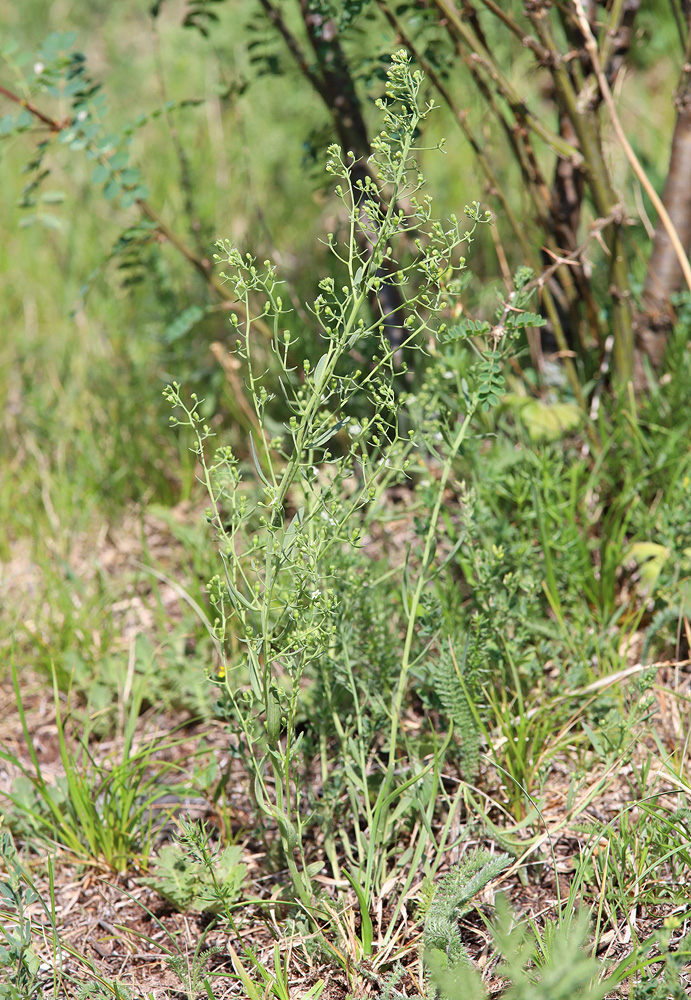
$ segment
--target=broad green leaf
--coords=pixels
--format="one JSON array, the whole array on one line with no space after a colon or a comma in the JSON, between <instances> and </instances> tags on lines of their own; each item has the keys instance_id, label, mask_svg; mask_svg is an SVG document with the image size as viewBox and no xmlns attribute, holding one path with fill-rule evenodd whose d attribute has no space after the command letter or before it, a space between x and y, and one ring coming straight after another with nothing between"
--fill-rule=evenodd
<instances>
[{"instance_id":1,"label":"broad green leaf","mask_svg":"<svg viewBox=\"0 0 691 1000\"><path fill-rule=\"evenodd\" d=\"M116 198L121 191L121 187L118 181L112 178L105 187L103 192L104 196L107 200L112 200Z\"/></svg>"},{"instance_id":2,"label":"broad green leaf","mask_svg":"<svg viewBox=\"0 0 691 1000\"><path fill-rule=\"evenodd\" d=\"M520 409L520 417L526 428L530 437L534 442L545 441L555 441L575 430L581 425L583 418L583 411L574 403L563 403L547 404L530 399Z\"/></svg>"},{"instance_id":3,"label":"broad green leaf","mask_svg":"<svg viewBox=\"0 0 691 1000\"><path fill-rule=\"evenodd\" d=\"M670 549L658 543L650 542L638 542L631 545L626 555L627 561L632 559L636 561L642 583L648 592L653 590L666 561L670 555Z\"/></svg>"}]
</instances>

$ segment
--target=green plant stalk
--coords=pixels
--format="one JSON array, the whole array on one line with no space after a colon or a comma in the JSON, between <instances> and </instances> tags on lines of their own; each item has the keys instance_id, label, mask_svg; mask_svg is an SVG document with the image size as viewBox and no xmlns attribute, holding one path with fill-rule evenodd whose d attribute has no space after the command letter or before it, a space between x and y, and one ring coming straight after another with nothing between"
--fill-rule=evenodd
<instances>
[{"instance_id":1,"label":"green plant stalk","mask_svg":"<svg viewBox=\"0 0 691 1000\"><path fill-rule=\"evenodd\" d=\"M430 843L437 847L432 822L437 803L437 793L441 785L441 769L445 754L452 737L452 727L450 727L442 746L437 751L436 742L433 763L433 786L426 808L420 810L420 824L422 832L418 836L413 855L408 866L408 872L398 892L398 897L387 929L384 935L384 945L386 946L397 931L397 920L405 901L408 892L418 872L424 854ZM439 851L440 859L443 852Z\"/></svg>"},{"instance_id":2,"label":"green plant stalk","mask_svg":"<svg viewBox=\"0 0 691 1000\"><path fill-rule=\"evenodd\" d=\"M298 869L293 856L295 846L289 805L287 811L284 804L283 788L290 789L290 772L282 773L279 765L270 754L277 798L276 806L270 806L270 795L263 776L263 763L266 759L266 755L261 759L257 757L254 749L256 734L239 707L232 691L229 691L247 742L255 776L255 793L262 809L277 820L293 887L304 905L310 908L312 900L311 893L306 887L305 881ZM208 433L207 428L201 428L193 410L189 410L182 401L174 384L175 403L182 407L196 436L195 452L199 459L202 470L201 480L207 491L211 503L212 522L220 531L222 536L227 538L204 450L204 435ZM267 707L273 695L270 690L271 678L270 670L262 669L256 650L248 643L248 656L252 686L255 694ZM247 627L246 611L238 601L235 610L245 631ZM262 612L267 606L266 599L261 606ZM286 763L289 758L286 754L283 759ZM263 643L268 646L266 638Z\"/></svg>"},{"instance_id":3,"label":"green plant stalk","mask_svg":"<svg viewBox=\"0 0 691 1000\"><path fill-rule=\"evenodd\" d=\"M468 124L466 113L457 107L448 89L433 67L406 32L400 20L387 4L386 0L377 0L379 8L402 42L414 58L453 114L455 121L468 141L494 195L498 200L516 238L526 256L530 255L530 248L525 229L525 224L521 224L508 199L503 187L493 169L490 160L485 154L473 131Z\"/></svg>"},{"instance_id":4,"label":"green plant stalk","mask_svg":"<svg viewBox=\"0 0 691 1000\"><path fill-rule=\"evenodd\" d=\"M383 0L377 0L380 9L403 43L417 61L452 113L457 124L473 150L476 159L486 178L493 195L498 201L516 239L521 247L526 261L536 273L540 272L541 265L527 239L525 225L519 221L496 174L468 122L466 113L457 107L449 91L423 53L418 50L400 21ZM580 405L585 411L586 407L577 373L568 353L569 349L559 316L548 288L543 288L543 294L549 317L554 329L559 348L565 354L563 361L572 388ZM545 217L549 212L549 206L543 194L524 171L538 217ZM483 0L484 4L526 44L526 35L516 23L489 0ZM472 63L468 65L485 97L491 102L492 109L505 127L506 123L498 108L491 100L491 94L487 92ZM516 159L523 170L522 158L514 133L507 129L507 137L512 146ZM541 56L543 51L535 40L531 39L530 49L536 50L536 55ZM570 281L569 268L562 268L563 278Z\"/></svg>"},{"instance_id":5,"label":"green plant stalk","mask_svg":"<svg viewBox=\"0 0 691 1000\"><path fill-rule=\"evenodd\" d=\"M436 498L426 536L420 571L415 588L412 593L408 613L408 621L399 677L391 713L391 726L389 734L389 762L379 791L374 809L374 824L371 828L371 841L376 842L379 823L383 823L385 829L388 823L387 808L391 801L408 786L420 779L427 769L392 792L392 785L395 771L396 749L400 715L411 663L411 653L418 611L422 594L428 581L428 570L433 559L436 546L436 531L441 511L444 491L452 470L453 463L467 434L477 407L477 398L474 397L458 430L444 465L438 486ZM374 855L371 846L368 852L365 885L367 895L371 886L374 861Z\"/></svg>"},{"instance_id":6,"label":"green plant stalk","mask_svg":"<svg viewBox=\"0 0 691 1000\"><path fill-rule=\"evenodd\" d=\"M530 48L543 65L550 56L533 36L526 34L525 30L504 10L493 0L480 0L483 6L490 11L511 31L524 47Z\"/></svg>"},{"instance_id":7,"label":"green plant stalk","mask_svg":"<svg viewBox=\"0 0 691 1000\"><path fill-rule=\"evenodd\" d=\"M434 768L434 761L430 761L420 772L413 775L391 790L391 776L388 770L385 775L376 800L373 816L373 824L370 834L367 856L367 864L364 891L368 897L372 887L373 879L372 875L375 863L375 854L380 846L386 842L387 827L390 817L389 809L397 798L419 781ZM377 866L381 869L386 860L381 849L377 858Z\"/></svg>"},{"instance_id":8,"label":"green plant stalk","mask_svg":"<svg viewBox=\"0 0 691 1000\"><path fill-rule=\"evenodd\" d=\"M348 784L347 792L353 816L357 816L359 812L364 811L366 829L375 830L375 817L372 804L373 797L369 790L367 760L363 738L364 724L359 694L347 648L347 642L343 642L345 666L349 689L353 702L356 738L351 741L342 726L341 720L336 713L332 714L333 723L341 743L341 752L346 763L346 772L352 776ZM341 839L344 851L353 868L360 870L367 868L368 846L357 822L354 827L355 851L346 833L341 832ZM354 758L355 769L349 762L350 757ZM361 791L359 799L355 788ZM341 871L338 864L334 871Z\"/></svg>"},{"instance_id":9,"label":"green plant stalk","mask_svg":"<svg viewBox=\"0 0 691 1000\"><path fill-rule=\"evenodd\" d=\"M352 874L346 870L344 874L355 893L359 906L361 918L361 923L360 942L364 956L369 958L372 954L373 927L371 918L368 907L369 899L368 895L360 884Z\"/></svg>"},{"instance_id":10,"label":"green plant stalk","mask_svg":"<svg viewBox=\"0 0 691 1000\"><path fill-rule=\"evenodd\" d=\"M413 134L419 123L420 115L411 114L412 126L402 145L398 175L393 184L385 218L381 223L377 241L367 262L367 267L360 279L360 290L358 294L356 276L354 269L354 219L352 215L348 266L352 295L350 314L337 344L330 342L327 354L328 359L303 418L289 463L282 477L277 496L277 504L282 508L289 489L297 474L304 449L305 438L320 405L322 394L335 372L341 353L354 330L358 316L368 294L368 276L372 269L376 268L378 256L388 241L388 231L397 203L402 182L407 172ZM351 193L351 201L355 204L356 198L349 176L348 181ZM381 236L386 233L386 240Z\"/></svg>"},{"instance_id":11,"label":"green plant stalk","mask_svg":"<svg viewBox=\"0 0 691 1000\"><path fill-rule=\"evenodd\" d=\"M578 96L574 90L566 69L549 21L542 13L529 12L529 16L536 29L541 41L551 56L550 70L559 98L572 123L580 145L580 151L572 150L570 156L579 155L580 164L588 179L598 212L605 217L609 215L616 200L611 184L592 114L586 114L578 107Z\"/></svg>"},{"instance_id":12,"label":"green plant stalk","mask_svg":"<svg viewBox=\"0 0 691 1000\"><path fill-rule=\"evenodd\" d=\"M614 42L623 17L625 0L613 0L610 11L605 11L605 16L600 33L600 40L598 46L598 54L601 65L607 66L613 51Z\"/></svg>"},{"instance_id":13,"label":"green plant stalk","mask_svg":"<svg viewBox=\"0 0 691 1000\"><path fill-rule=\"evenodd\" d=\"M420 120L420 115L411 112L411 125L402 144L397 174L393 182L385 216L380 225L378 236L362 275L358 278L355 272L355 212L351 213L348 266L351 294L350 313L337 341L331 340L326 353L326 361L302 416L290 459L277 485L270 458L270 472L274 485L274 494L271 500L274 518L278 517L282 523L284 503L302 465L306 439L321 404L323 393L334 375L343 350L355 329L358 317L368 294L368 278L386 247L391 223L403 181L407 173L414 132ZM288 745L283 756L283 766L270 754L277 798L276 807L281 816L279 826L291 879L305 907L312 905L311 883L305 871L299 811L293 816L291 780L298 781L290 765L289 747L291 731L287 733ZM269 616L274 603L274 591L279 566L274 549L274 531L269 529L265 557L264 592L261 603L261 617L264 667L261 680L264 705L268 706L273 695L270 690L272 679ZM303 872L299 873L293 853L296 846L303 860ZM245 325L246 350L249 357L250 320ZM351 203L355 205L357 198L348 174ZM469 423L469 417L459 438L459 448ZM256 408L258 394L252 390ZM440 498L435 512L438 520ZM418 600L422 590L424 583L419 587ZM408 643L406 670L410 649ZM400 709L399 699L395 718Z\"/></svg>"},{"instance_id":14,"label":"green plant stalk","mask_svg":"<svg viewBox=\"0 0 691 1000\"><path fill-rule=\"evenodd\" d=\"M473 58L473 50L456 40L457 49L474 81L476 86L503 132L513 154L534 204L538 217L546 217L549 213L549 194L547 186L535 162L534 157L528 157L526 148L527 138L519 134L518 130L509 123L495 98L495 94L480 69L481 64ZM511 105L515 122L520 123L522 132L525 122L524 109L518 105Z\"/></svg>"},{"instance_id":15,"label":"green plant stalk","mask_svg":"<svg viewBox=\"0 0 691 1000\"><path fill-rule=\"evenodd\" d=\"M477 407L477 397L471 403L453 441L443 468L437 489L437 494L425 540L425 545L422 556L422 567L411 600L398 684L394 701L390 737L390 747L391 757L389 768L392 772L400 713L407 683L412 645L420 600L427 581L427 572L433 559L436 542L437 527L443 502L443 494L452 471L453 463L465 439Z\"/></svg>"},{"instance_id":16,"label":"green plant stalk","mask_svg":"<svg viewBox=\"0 0 691 1000\"><path fill-rule=\"evenodd\" d=\"M534 483L531 487L533 499L533 504L538 524L538 530L545 560L546 588L549 594L551 604L559 609L559 618L562 618L561 605L552 556L550 540L547 531L542 507Z\"/></svg>"},{"instance_id":17,"label":"green plant stalk","mask_svg":"<svg viewBox=\"0 0 691 1000\"><path fill-rule=\"evenodd\" d=\"M49 898L47 902L29 873L20 862L14 841L9 832L0 834L0 857L4 863L5 873L0 879L2 883L2 904L0 908L0 941L4 942L0 947L4 953L0 959L0 965L5 972L8 968L7 958L14 957L16 986L22 983L21 996L44 996L37 982L39 959L32 947L34 926L41 928L40 935L45 945L50 937L53 960L52 974L53 990L57 994L63 970L63 954L70 951L70 947L62 942L58 933L55 899L55 871L52 857L48 858ZM43 910L43 916L33 924L31 911L36 908ZM7 995L20 998L20 989Z\"/></svg>"}]
</instances>

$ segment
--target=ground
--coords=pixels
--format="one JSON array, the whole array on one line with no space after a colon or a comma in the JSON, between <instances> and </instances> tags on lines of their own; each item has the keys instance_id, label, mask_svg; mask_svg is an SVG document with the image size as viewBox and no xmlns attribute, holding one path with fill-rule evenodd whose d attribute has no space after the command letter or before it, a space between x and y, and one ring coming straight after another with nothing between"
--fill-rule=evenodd
<instances>
[{"instance_id":1,"label":"ground","mask_svg":"<svg viewBox=\"0 0 691 1000\"><path fill-rule=\"evenodd\" d=\"M151 706L139 716L128 755L143 754L142 780L154 776L152 799L149 868L159 848L174 839L185 819L204 820L213 840L239 844L247 871L242 898L252 901L235 910L235 926L191 906L182 912L143 882L148 860L141 856L124 871L111 870L99 858L83 859L32 836L8 802L4 824L13 828L33 884L44 901L30 905L33 949L41 959L42 982L47 996L74 996L77 983L117 983L149 998L195 996L199 990L217 998L248 995L239 975L241 966L257 980L249 954L266 970L275 970L274 949L277 943L288 997L301 997L321 981L325 1000L354 996L380 996L394 959L404 966L394 988L410 997L421 990L421 921L417 918L423 875L415 874L398 918L400 926L391 944L379 951L397 896L397 884L386 884L373 916L373 957L363 958L359 944L361 925L356 896L343 879L334 881L318 834L308 846L309 860L324 862L315 879L336 919L328 933L344 960L340 965L316 945L306 925L288 921L296 915L286 899L289 882L276 847L275 832L262 825L251 805L250 786L237 755L228 752L237 742L224 724L211 718L198 721ZM616 858L624 816L631 844L645 840L650 814L641 808L637 784L645 774L646 798L672 814L685 798L685 786L663 756L687 748L682 711L691 687L689 660L657 664L649 716L654 721L627 755L606 758L579 774L578 753L566 742L543 762L539 818L511 815L492 757L506 737L499 736L484 756L480 774L454 816L437 815L437 825L448 820L451 844L438 875L477 847L512 850L512 865L481 892L461 921L462 940L493 996L507 985L497 974L497 955L487 924L497 892L507 893L517 919L535 922L537 928L567 900L590 907L597 916L596 953L603 966L624 959L635 940L646 939L677 913L685 916L689 889L688 867L673 865L674 852L650 866L644 853L631 856L628 874ZM184 617L185 595L173 579L182 551L173 532L155 517L131 516L119 530L104 533L97 546L99 565L122 582L123 595L112 610L124 650L138 633L157 628L151 605L156 593L172 626ZM84 698L61 695L56 703L44 675L28 668L20 672L21 713L11 675L0 683L0 715L4 720L0 790L6 796L21 773L33 774L32 751L46 783L65 773L61 732L78 758L74 736L84 724ZM93 737L86 769L103 775L122 757L124 713L116 713L115 734ZM580 693L586 700L605 688L633 694L644 668L634 661L619 675L604 678ZM131 575L141 556L142 538L173 576L154 585L151 575ZM430 724L423 707L412 702L403 723L411 737ZM604 891L601 858L612 855L609 874L620 879L618 908ZM54 982L54 941L50 926L57 928L63 952L61 973ZM172 512L171 518L193 525L199 513L189 506ZM195 983L189 981L196 954L211 949ZM459 788L459 772L451 770L441 778L447 793ZM27 593L37 586L38 569L21 575ZM487 804L482 823L471 813L478 796ZM285 995L264 984L258 995ZM66 725L68 704L74 709L74 720ZM17 562L5 567L5 575L17 572ZM673 932L679 939L687 927L685 922ZM602 831L594 844L593 829Z\"/></svg>"}]
</instances>

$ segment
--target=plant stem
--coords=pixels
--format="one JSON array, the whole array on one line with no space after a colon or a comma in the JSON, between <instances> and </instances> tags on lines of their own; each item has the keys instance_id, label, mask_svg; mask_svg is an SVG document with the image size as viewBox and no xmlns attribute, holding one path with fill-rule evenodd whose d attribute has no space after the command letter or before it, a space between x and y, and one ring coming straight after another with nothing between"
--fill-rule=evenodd
<instances>
[{"instance_id":1,"label":"plant stem","mask_svg":"<svg viewBox=\"0 0 691 1000\"><path fill-rule=\"evenodd\" d=\"M477 403L473 401L460 426L447 457L437 489L437 497L431 514L422 557L422 565L415 589L412 594L400 673L393 708L390 738L390 755L389 772L392 772L399 718L406 687L418 608L423 591L427 581L427 571L433 558L436 541L437 527L442 505L444 491L452 470L453 462L465 438L476 409Z\"/></svg>"}]
</instances>

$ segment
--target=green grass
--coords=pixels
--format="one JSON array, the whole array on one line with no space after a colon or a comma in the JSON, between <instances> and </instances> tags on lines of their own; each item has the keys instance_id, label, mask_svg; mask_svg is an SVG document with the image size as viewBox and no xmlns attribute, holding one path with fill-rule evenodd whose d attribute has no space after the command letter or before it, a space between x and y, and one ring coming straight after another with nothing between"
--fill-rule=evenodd
<instances>
[{"instance_id":1,"label":"green grass","mask_svg":"<svg viewBox=\"0 0 691 1000\"><path fill-rule=\"evenodd\" d=\"M394 374L371 391L365 340L334 355L308 308L331 269L357 289L356 269L332 265L316 235L347 233L346 218L300 141L311 130L316 147L329 122L295 69L219 98L216 85L251 77L242 4L219 5L222 27L211 43L179 28L176 11L164 4L156 43L143 8L76 5L70 17L97 76L106 80L114 129L162 103L157 44L169 100L203 97L205 105L173 113L192 179L193 218L189 217L169 121L157 117L132 144L155 208L188 245L209 255L219 234L279 264L284 302L298 307L276 321L298 339L283 367L261 331L247 336L238 367L220 367L209 345L234 343L227 310L213 306L203 282L170 246L148 246L131 269L102 269L82 304L79 289L136 214L105 201L89 178L94 166L65 150L53 158L49 188L67 191L57 228L21 227L21 170L35 137L17 136L3 146L3 245L0 251L0 345L2 641L7 675L15 662L12 733L0 757L20 778L3 792L3 846L0 965L11 977L0 998L57 995L60 967L41 980L39 968L64 948L61 887L87 867L143 877L142 911L166 937L171 965L187 995L318 996L330 978L350 995L399 996L482 996L503 974L513 981L513 997L585 995L679 996L689 881L688 697L683 664L659 669L645 664L686 658L691 566L689 309L683 303L664 378L645 396L606 397L597 418L598 452L581 428L545 432L543 410L526 417L527 383L507 367L507 394L487 414L478 407L462 436L457 431L478 376L468 344L428 344L407 381ZM319 444L295 453L283 429L290 411L301 416L318 392L354 384L366 373L349 403L353 420L395 407L402 437L419 435L405 477L379 482L376 504L354 509L363 478L342 426L335 429L331 464ZM207 797L213 827L180 827L175 848L158 845L151 806L184 766L175 725L217 712L229 728L224 756L186 772L184 792ZM238 462L207 459L227 488L217 492L225 568L209 526L194 416L172 429L160 390L175 377L198 394L200 419ZM442 111L423 142L452 134L447 159L428 149L421 157L442 217L480 193L473 166ZM468 899L439 890L478 844L511 861L505 874L479 879ZM448 955L419 954L431 914L476 959L486 941L484 983ZM58 8L35 0L0 12L23 49L39 44ZM62 983L98 996L128 996L128 985L79 952ZM469 253L475 283L465 299L491 314L498 285L490 242L483 236ZM29 668L41 678L57 745L54 781L36 742ZM174 935L156 899L156 886L171 906L212 921L192 941ZM321 515L339 517L352 506L343 524L360 530L360 542L333 546ZM155 743L141 739L152 712L169 732ZM260 518L278 491L286 523ZM402 457L367 438L373 462ZM494 891L508 889L517 905L493 910ZM316 441L333 428L315 403ZM384 32L366 41L372 57L391 41ZM208 606L207 580L218 573L216 608ZM198 323L179 321L192 305L200 308ZM573 405L568 391L540 402ZM43 909L40 932L29 904Z\"/></svg>"}]
</instances>

